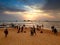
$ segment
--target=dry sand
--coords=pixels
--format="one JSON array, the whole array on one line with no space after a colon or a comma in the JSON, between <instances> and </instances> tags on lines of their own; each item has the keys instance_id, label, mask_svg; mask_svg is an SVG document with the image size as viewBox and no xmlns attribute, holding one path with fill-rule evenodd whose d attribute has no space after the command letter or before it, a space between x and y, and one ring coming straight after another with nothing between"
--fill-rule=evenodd
<instances>
[{"instance_id":1,"label":"dry sand","mask_svg":"<svg viewBox=\"0 0 60 45\"><path fill-rule=\"evenodd\" d=\"M46 29L43 30L43 33L40 33L40 31L37 31L37 34L33 36L30 36L30 30L28 29L26 29L26 33L17 33L17 29L11 28L8 29L9 31L8 37L6 38L5 39L4 32L4 28L0 28L0 45L60 45L60 33L57 35L55 35L50 31Z\"/></svg>"}]
</instances>

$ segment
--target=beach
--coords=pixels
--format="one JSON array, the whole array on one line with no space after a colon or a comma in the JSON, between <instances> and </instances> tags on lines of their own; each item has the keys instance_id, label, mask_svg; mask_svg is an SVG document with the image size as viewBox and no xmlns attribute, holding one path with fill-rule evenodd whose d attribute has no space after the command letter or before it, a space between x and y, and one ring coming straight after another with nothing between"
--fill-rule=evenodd
<instances>
[{"instance_id":1,"label":"beach","mask_svg":"<svg viewBox=\"0 0 60 45\"><path fill-rule=\"evenodd\" d=\"M0 45L60 45L60 0L0 0Z\"/></svg>"},{"instance_id":2,"label":"beach","mask_svg":"<svg viewBox=\"0 0 60 45\"><path fill-rule=\"evenodd\" d=\"M60 31L56 36L55 34L50 31L52 30L44 29L43 28L43 33L40 33L40 31L36 31L36 35L32 36L30 34L30 29L29 28L25 29L26 33L20 33L22 32L18 33L17 34L17 29L13 28L8 28L8 32L9 32L7 37L5 37L4 32L4 28L0 28L0 45L60 45Z\"/></svg>"}]
</instances>

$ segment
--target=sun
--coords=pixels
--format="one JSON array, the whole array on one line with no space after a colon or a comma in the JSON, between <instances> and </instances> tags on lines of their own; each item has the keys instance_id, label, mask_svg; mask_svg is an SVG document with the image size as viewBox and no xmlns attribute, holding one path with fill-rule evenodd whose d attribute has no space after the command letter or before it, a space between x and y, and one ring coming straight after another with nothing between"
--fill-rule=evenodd
<instances>
[{"instance_id":1,"label":"sun","mask_svg":"<svg viewBox=\"0 0 60 45\"><path fill-rule=\"evenodd\" d=\"M29 20L36 20L38 16L41 12L44 12L41 10L39 10L31 8L27 6L28 9L29 10L23 13L24 17L24 19ZM41 14L40 16L42 16Z\"/></svg>"},{"instance_id":2,"label":"sun","mask_svg":"<svg viewBox=\"0 0 60 45\"><path fill-rule=\"evenodd\" d=\"M38 15L38 13L34 10L30 11L29 11L24 14L25 19L28 20L36 20L36 19Z\"/></svg>"},{"instance_id":3,"label":"sun","mask_svg":"<svg viewBox=\"0 0 60 45\"><path fill-rule=\"evenodd\" d=\"M35 20L37 16L38 15L28 15L24 16L26 20Z\"/></svg>"}]
</instances>

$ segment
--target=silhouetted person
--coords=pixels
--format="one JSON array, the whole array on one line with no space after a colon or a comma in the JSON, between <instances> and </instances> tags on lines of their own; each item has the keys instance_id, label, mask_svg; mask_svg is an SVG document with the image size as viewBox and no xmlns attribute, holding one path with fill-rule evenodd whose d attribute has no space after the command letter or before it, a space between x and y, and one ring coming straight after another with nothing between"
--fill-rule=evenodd
<instances>
[{"instance_id":1,"label":"silhouetted person","mask_svg":"<svg viewBox=\"0 0 60 45\"><path fill-rule=\"evenodd\" d=\"M33 25L33 33L36 35L35 25L34 27Z\"/></svg>"},{"instance_id":2,"label":"silhouetted person","mask_svg":"<svg viewBox=\"0 0 60 45\"><path fill-rule=\"evenodd\" d=\"M13 27L15 27L13 23L11 23L11 27L15 28Z\"/></svg>"},{"instance_id":3,"label":"silhouetted person","mask_svg":"<svg viewBox=\"0 0 60 45\"><path fill-rule=\"evenodd\" d=\"M5 36L6 38L8 34L8 30L6 28L4 31Z\"/></svg>"},{"instance_id":4,"label":"silhouetted person","mask_svg":"<svg viewBox=\"0 0 60 45\"><path fill-rule=\"evenodd\" d=\"M55 27L53 26L51 26L52 32L53 32Z\"/></svg>"},{"instance_id":5,"label":"silhouetted person","mask_svg":"<svg viewBox=\"0 0 60 45\"><path fill-rule=\"evenodd\" d=\"M32 26L30 32L32 37L34 34Z\"/></svg>"},{"instance_id":6,"label":"silhouetted person","mask_svg":"<svg viewBox=\"0 0 60 45\"><path fill-rule=\"evenodd\" d=\"M57 29L55 28L53 32L55 33L53 34L57 34Z\"/></svg>"},{"instance_id":7,"label":"silhouetted person","mask_svg":"<svg viewBox=\"0 0 60 45\"><path fill-rule=\"evenodd\" d=\"M39 25L37 25L37 29L39 32Z\"/></svg>"},{"instance_id":8,"label":"silhouetted person","mask_svg":"<svg viewBox=\"0 0 60 45\"><path fill-rule=\"evenodd\" d=\"M20 32L20 26L19 26L17 34L18 33Z\"/></svg>"},{"instance_id":9,"label":"silhouetted person","mask_svg":"<svg viewBox=\"0 0 60 45\"><path fill-rule=\"evenodd\" d=\"M25 27L25 24L22 26Z\"/></svg>"},{"instance_id":10,"label":"silhouetted person","mask_svg":"<svg viewBox=\"0 0 60 45\"><path fill-rule=\"evenodd\" d=\"M24 28L24 27L22 25L21 30L22 33Z\"/></svg>"}]
</instances>

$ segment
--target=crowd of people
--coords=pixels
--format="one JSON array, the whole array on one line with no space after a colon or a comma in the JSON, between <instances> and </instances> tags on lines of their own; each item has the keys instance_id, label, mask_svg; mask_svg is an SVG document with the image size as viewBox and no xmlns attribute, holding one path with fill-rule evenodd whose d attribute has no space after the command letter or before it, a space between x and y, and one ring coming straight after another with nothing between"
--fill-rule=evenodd
<instances>
[{"instance_id":1,"label":"crowd of people","mask_svg":"<svg viewBox=\"0 0 60 45\"><path fill-rule=\"evenodd\" d=\"M38 24L35 28L34 24L33 27L30 27L30 34L31 36L36 35L36 31L40 31L40 33L43 33L44 26L43 23L40 27ZM17 29L17 33L24 32L26 33L27 32L23 30L26 28L25 24L21 26L16 25L18 26L14 27L15 28ZM51 29L54 34L57 34L57 29L53 26L51 26ZM6 28L4 31L5 37L7 37L8 33L8 29Z\"/></svg>"}]
</instances>

